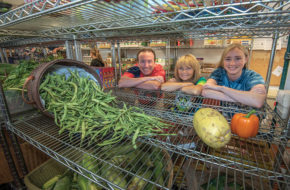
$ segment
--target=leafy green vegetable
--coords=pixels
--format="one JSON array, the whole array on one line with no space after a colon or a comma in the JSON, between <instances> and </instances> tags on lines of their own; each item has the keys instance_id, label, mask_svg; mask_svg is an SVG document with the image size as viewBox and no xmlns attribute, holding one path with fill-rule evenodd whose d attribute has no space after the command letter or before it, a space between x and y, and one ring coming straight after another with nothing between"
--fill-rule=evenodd
<instances>
[{"instance_id":1,"label":"leafy green vegetable","mask_svg":"<svg viewBox=\"0 0 290 190\"><path fill-rule=\"evenodd\" d=\"M38 62L31 60L29 61L24 61L15 67L15 69L10 72L8 76L5 80L3 86L4 90L14 89L15 90L21 90L24 83L26 79L30 74L39 64Z\"/></svg>"}]
</instances>

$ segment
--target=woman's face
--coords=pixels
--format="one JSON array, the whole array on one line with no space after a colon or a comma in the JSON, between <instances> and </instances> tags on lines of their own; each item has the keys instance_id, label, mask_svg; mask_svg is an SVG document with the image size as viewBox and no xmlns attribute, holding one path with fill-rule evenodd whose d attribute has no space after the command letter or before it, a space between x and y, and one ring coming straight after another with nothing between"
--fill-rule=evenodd
<instances>
[{"instance_id":1,"label":"woman's face","mask_svg":"<svg viewBox=\"0 0 290 190\"><path fill-rule=\"evenodd\" d=\"M224 59L224 69L226 70L229 77L230 78L236 79L241 76L242 72L242 70L247 61L247 59L245 56L244 52L237 48L235 48L227 53Z\"/></svg>"},{"instance_id":2,"label":"woman's face","mask_svg":"<svg viewBox=\"0 0 290 190\"><path fill-rule=\"evenodd\" d=\"M194 71L192 67L184 65L180 66L178 69L178 73L179 77L182 81L186 81L191 79L193 77Z\"/></svg>"}]
</instances>

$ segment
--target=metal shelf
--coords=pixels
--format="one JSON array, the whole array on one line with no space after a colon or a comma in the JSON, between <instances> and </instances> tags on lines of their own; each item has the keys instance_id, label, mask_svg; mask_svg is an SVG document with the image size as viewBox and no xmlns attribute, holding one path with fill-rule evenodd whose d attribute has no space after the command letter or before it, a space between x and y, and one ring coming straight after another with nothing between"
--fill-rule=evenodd
<instances>
[{"instance_id":1,"label":"metal shelf","mask_svg":"<svg viewBox=\"0 0 290 190\"><path fill-rule=\"evenodd\" d=\"M226 187L231 183L238 184L245 189L272 189L276 187L280 189L290 189L290 173L286 158L290 156L285 149L290 148L287 124L267 105L257 111L260 121L259 134L254 138L244 140L233 135L231 142L224 148L217 150L212 149L202 142L192 129L192 113L203 107L210 107L218 110L230 121L234 113L247 113L253 108L234 103L209 100L196 96L192 96L192 110L188 112L170 111L175 105L175 93L162 93L154 91L143 91L139 89L112 89L119 100L125 102L131 106L137 106L143 109L147 114L160 117L172 125L171 131L179 135L167 137L147 137L139 138L137 142L142 143L141 150L145 152L153 148L167 152L170 158L163 156L162 162L169 167L164 183L160 183L155 180L144 178L131 168L123 163L115 163L111 159L114 155L108 155L103 148L85 141L81 144L78 133L70 139L65 133L58 135L58 128L52 119L46 117L35 111L14 115L10 123L8 111L3 109L5 103L0 93L0 105L7 128L14 133L58 161L106 189L114 187L126 190L133 176L137 176L156 187L160 189L188 189L192 187L199 188L204 185L211 184L212 180L224 178L225 182L217 185ZM0 47L7 47L78 39L83 40L90 39L113 40L187 38L202 39L206 37L217 37L221 38L249 36L254 38L268 36L274 34L280 36L289 34L290 22L290 0L216 1L201 1L191 0L192 4L179 5L176 1L156 0L143 1L139 0L119 1L112 0L108 2L103 0L37 0L0 16ZM106 177L100 174L103 168L99 168L97 171L89 170L82 166L83 155L90 155L96 162L100 163L105 167L113 168L124 179L129 179L126 188L121 188L119 183L109 181ZM174 186L167 187L171 179ZM127 140L119 144L125 146ZM176 3L175 7L170 2Z\"/></svg>"},{"instance_id":2,"label":"metal shelf","mask_svg":"<svg viewBox=\"0 0 290 190\"><path fill-rule=\"evenodd\" d=\"M89 38L124 38L140 36L165 35L175 35L194 38L203 38L207 36L229 37L230 36L261 36L270 35L277 31L282 35L289 34L289 6L290 2L288 0L242 1L214 1L192 1L183 5L178 4L175 0L169 1L165 0L159 1L143 1L139 0L119 1L88 0L84 1L78 0L74 1L60 0L38 0L6 13L0 16L0 30L14 31L14 35L25 36L29 35L25 31L29 31L30 35L46 37L59 37L70 36L72 40L72 35L76 34L80 36L80 39Z\"/></svg>"},{"instance_id":3,"label":"metal shelf","mask_svg":"<svg viewBox=\"0 0 290 190\"><path fill-rule=\"evenodd\" d=\"M285 149L290 147L287 134L287 123L282 119L266 105L261 109L256 111L261 121L260 124L259 134L254 138L248 139L241 139L234 135L229 143L226 147L219 150L215 150L209 147L202 142L192 129L192 116L193 112L202 107L210 107L221 111L229 122L234 113L249 112L252 108L238 104L211 100L196 96L191 96L193 110L190 112L171 111L170 107L175 106L175 102L174 98L177 93L163 93L163 95L158 95L159 91L145 91L138 89L125 89L113 88L112 91L117 97L119 101L126 102L127 105L140 107L148 114L160 117L168 123L172 124L172 128L168 131L180 134L175 136L161 137L148 137L138 138L138 143L143 143L139 146L143 152L142 155L152 148L156 148L160 151L166 151L171 159L165 156L162 159L163 163L169 167L173 168L173 174L168 173L165 177L166 181L172 180L173 186L169 188L165 183L161 184L156 181L143 179L157 188L165 189L188 189L193 179L195 186L203 186L210 183L214 178L221 179L225 178L228 183L233 182L240 185L245 189L270 189L274 186L278 186L279 189L288 189L290 186L290 174L285 155L289 157L285 151ZM94 158L94 162L100 163L105 167L111 167L127 179L136 176L143 178L129 167L129 164L112 162L113 155L107 154L105 149L94 144L89 144L86 140L81 143L78 133L70 138L66 133L58 134L59 127L55 125L54 120L43 115L36 111L31 111L12 117L12 122L7 124L8 129L50 156L75 171L87 177L91 180L101 185L106 189L110 189L108 185L122 189L119 184L113 183L100 174L103 168L93 171L95 168L89 170L82 166L81 161L84 155L88 154ZM114 145L112 148L124 145L129 142L131 137L128 137L128 142L124 141L118 145ZM127 184L128 187L130 179Z\"/></svg>"}]
</instances>

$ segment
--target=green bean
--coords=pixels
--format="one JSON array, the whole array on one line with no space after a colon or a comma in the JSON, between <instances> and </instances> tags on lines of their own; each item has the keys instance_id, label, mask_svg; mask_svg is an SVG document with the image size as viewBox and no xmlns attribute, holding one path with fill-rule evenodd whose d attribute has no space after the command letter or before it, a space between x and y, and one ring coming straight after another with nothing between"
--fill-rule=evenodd
<instances>
[{"instance_id":1,"label":"green bean","mask_svg":"<svg viewBox=\"0 0 290 190\"><path fill-rule=\"evenodd\" d=\"M82 121L81 130L81 141L83 141L86 135L86 122L84 121Z\"/></svg>"},{"instance_id":2,"label":"green bean","mask_svg":"<svg viewBox=\"0 0 290 190\"><path fill-rule=\"evenodd\" d=\"M64 121L65 117L66 119L67 113L67 104L64 103L64 112L62 116L61 121Z\"/></svg>"},{"instance_id":3,"label":"green bean","mask_svg":"<svg viewBox=\"0 0 290 190\"><path fill-rule=\"evenodd\" d=\"M136 144L136 140L138 136L140 131L140 127L138 128L137 129L134 134L132 141L133 146L136 150L137 147Z\"/></svg>"}]
</instances>

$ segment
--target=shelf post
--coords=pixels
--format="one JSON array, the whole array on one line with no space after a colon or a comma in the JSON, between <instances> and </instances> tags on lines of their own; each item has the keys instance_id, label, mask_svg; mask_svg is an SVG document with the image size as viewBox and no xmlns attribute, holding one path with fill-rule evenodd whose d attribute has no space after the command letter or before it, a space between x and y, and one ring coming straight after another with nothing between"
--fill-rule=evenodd
<instances>
[{"instance_id":1,"label":"shelf post","mask_svg":"<svg viewBox=\"0 0 290 190\"><path fill-rule=\"evenodd\" d=\"M12 145L15 152L16 158L19 164L21 171L24 176L28 173L27 167L26 167L22 152L19 145L16 135L9 130L7 130L8 134L9 134ZM5 124L7 129L11 126L12 121L10 115L9 109L7 103L2 85L0 82L0 107ZM2 130L1 126L0 129L1 130Z\"/></svg>"},{"instance_id":2,"label":"shelf post","mask_svg":"<svg viewBox=\"0 0 290 190\"><path fill-rule=\"evenodd\" d=\"M166 77L168 81L170 74L170 39L167 40L166 49L166 56L165 65L167 70L166 73Z\"/></svg>"},{"instance_id":3,"label":"shelf post","mask_svg":"<svg viewBox=\"0 0 290 190\"><path fill-rule=\"evenodd\" d=\"M6 63L9 63L7 53L6 48L3 48L3 51L4 57L6 61Z\"/></svg>"},{"instance_id":4,"label":"shelf post","mask_svg":"<svg viewBox=\"0 0 290 190\"><path fill-rule=\"evenodd\" d=\"M43 47L43 52L44 56L47 56L47 51L46 46L44 49Z\"/></svg>"},{"instance_id":5,"label":"shelf post","mask_svg":"<svg viewBox=\"0 0 290 190\"><path fill-rule=\"evenodd\" d=\"M290 34L288 37L288 42L287 47L284 58L284 63L282 75L280 83L279 89L284 89L285 87L285 86L286 81L290 81L286 79L289 78L290 78L287 73L289 73L289 75L290 75L290 73L288 71L289 64L290 54Z\"/></svg>"},{"instance_id":6,"label":"shelf post","mask_svg":"<svg viewBox=\"0 0 290 190\"><path fill-rule=\"evenodd\" d=\"M112 64L114 65L112 65L114 68L114 78L115 76L114 86L116 86L117 82L117 73L116 62L115 47L115 43L113 40L111 43L112 60Z\"/></svg>"},{"instance_id":7,"label":"shelf post","mask_svg":"<svg viewBox=\"0 0 290 190\"><path fill-rule=\"evenodd\" d=\"M9 49L9 56L12 57L12 51L13 50Z\"/></svg>"},{"instance_id":8,"label":"shelf post","mask_svg":"<svg viewBox=\"0 0 290 190\"><path fill-rule=\"evenodd\" d=\"M120 43L121 42L117 41L117 49L118 57L119 71L119 75L121 78L122 73L121 60L121 52ZM117 85L117 81L115 81L115 87Z\"/></svg>"},{"instance_id":9,"label":"shelf post","mask_svg":"<svg viewBox=\"0 0 290 190\"><path fill-rule=\"evenodd\" d=\"M82 61L82 51L81 53L80 43L77 39L76 35L73 36L74 40L74 44L76 59L78 61Z\"/></svg>"},{"instance_id":10,"label":"shelf post","mask_svg":"<svg viewBox=\"0 0 290 190\"><path fill-rule=\"evenodd\" d=\"M5 63L4 58L3 52L1 47L0 52L1 62L4 64Z\"/></svg>"},{"instance_id":11,"label":"shelf post","mask_svg":"<svg viewBox=\"0 0 290 190\"><path fill-rule=\"evenodd\" d=\"M250 68L250 64L253 52L253 48L254 40L255 39L251 38L251 43L249 51L248 66L247 64L248 68Z\"/></svg>"},{"instance_id":12,"label":"shelf post","mask_svg":"<svg viewBox=\"0 0 290 190\"><path fill-rule=\"evenodd\" d=\"M265 82L266 87L266 91L268 94L268 91L270 83L272 69L275 55L276 51L277 42L279 37L279 32L277 31L276 30L273 36L273 41L271 51L270 59L267 73L266 78L266 84Z\"/></svg>"},{"instance_id":13,"label":"shelf post","mask_svg":"<svg viewBox=\"0 0 290 190\"><path fill-rule=\"evenodd\" d=\"M71 45L70 41L66 40L65 42L66 52L66 58L69 59L73 59L73 52L72 43Z\"/></svg>"},{"instance_id":14,"label":"shelf post","mask_svg":"<svg viewBox=\"0 0 290 190\"><path fill-rule=\"evenodd\" d=\"M19 175L17 171L17 169L15 163L13 162L13 158L11 153L9 147L4 131L4 126L3 128L1 123L0 128L0 143L2 146L3 151L9 168L14 181L14 183L17 189L18 189L25 186L23 184Z\"/></svg>"}]
</instances>

